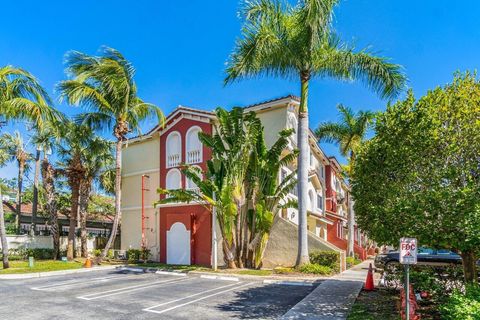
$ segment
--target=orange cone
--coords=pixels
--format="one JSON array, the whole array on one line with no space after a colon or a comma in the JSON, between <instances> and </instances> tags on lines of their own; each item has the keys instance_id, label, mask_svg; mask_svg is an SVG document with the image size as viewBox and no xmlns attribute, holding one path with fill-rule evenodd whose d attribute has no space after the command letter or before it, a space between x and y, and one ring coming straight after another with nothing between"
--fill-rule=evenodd
<instances>
[{"instance_id":1,"label":"orange cone","mask_svg":"<svg viewBox=\"0 0 480 320\"><path fill-rule=\"evenodd\" d=\"M87 258L84 265L84 268L91 268L92 266L92 262L90 258Z\"/></svg>"},{"instance_id":2,"label":"orange cone","mask_svg":"<svg viewBox=\"0 0 480 320\"><path fill-rule=\"evenodd\" d=\"M373 271L372 265L370 262L369 268L366 279L364 287L364 290L369 291L375 290L374 289Z\"/></svg>"}]
</instances>

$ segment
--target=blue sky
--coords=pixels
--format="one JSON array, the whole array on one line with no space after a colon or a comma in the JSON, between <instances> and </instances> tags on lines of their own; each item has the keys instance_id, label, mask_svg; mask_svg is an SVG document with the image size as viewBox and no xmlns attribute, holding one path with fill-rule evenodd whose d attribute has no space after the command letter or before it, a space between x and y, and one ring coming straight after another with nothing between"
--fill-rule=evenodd
<instances>
[{"instance_id":1,"label":"blue sky","mask_svg":"<svg viewBox=\"0 0 480 320\"><path fill-rule=\"evenodd\" d=\"M299 92L298 83L284 80L264 79L244 81L227 87L223 86L224 64L240 32L240 21L237 16L238 0L190 0L164 1L143 0L135 1L118 0L48 1L25 0L2 2L2 27L0 31L0 65L10 64L24 68L33 73L54 96L54 85L65 77L62 63L65 52L74 49L94 55L100 46L106 45L119 49L137 68L136 78L140 95L144 100L158 104L168 115L178 104L212 110L216 106L231 107L237 105L244 105ZM376 53L385 56L402 65L417 96L436 86L449 82L456 70L471 70L478 68L480 59L480 5L477 1L419 0L388 1L384 0L347 0L341 2L335 12L334 26L343 39L361 48L368 46ZM311 83L310 118L312 128L322 121L337 119L336 104L342 103L355 109L383 110L388 102L378 98L361 84L319 79ZM15 167L10 165L0 170L0 177L14 177ZM58 105L62 111L72 115L80 110L64 105ZM336 146L323 145L327 154L338 155ZM146 123L145 129L153 125Z\"/></svg>"}]
</instances>

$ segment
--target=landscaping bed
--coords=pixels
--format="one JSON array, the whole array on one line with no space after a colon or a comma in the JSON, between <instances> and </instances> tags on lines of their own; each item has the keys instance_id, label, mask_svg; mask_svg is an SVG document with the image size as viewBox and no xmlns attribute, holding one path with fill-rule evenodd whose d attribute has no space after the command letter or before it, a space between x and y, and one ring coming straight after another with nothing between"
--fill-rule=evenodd
<instances>
[{"instance_id":1,"label":"landscaping bed","mask_svg":"<svg viewBox=\"0 0 480 320\"><path fill-rule=\"evenodd\" d=\"M400 319L398 308L398 306L400 299L398 291L384 288L380 288L373 291L366 291L362 290L355 302L347 319L350 320L376 320L380 319L385 320L396 320Z\"/></svg>"},{"instance_id":2,"label":"landscaping bed","mask_svg":"<svg viewBox=\"0 0 480 320\"><path fill-rule=\"evenodd\" d=\"M6 269L0 268L0 274L14 274L31 273L42 272L57 271L75 269L79 269L83 267L83 263L80 261L71 261L67 262L55 260L43 260L39 261L35 261L34 267L30 268L28 261L10 261L10 268Z\"/></svg>"}]
</instances>

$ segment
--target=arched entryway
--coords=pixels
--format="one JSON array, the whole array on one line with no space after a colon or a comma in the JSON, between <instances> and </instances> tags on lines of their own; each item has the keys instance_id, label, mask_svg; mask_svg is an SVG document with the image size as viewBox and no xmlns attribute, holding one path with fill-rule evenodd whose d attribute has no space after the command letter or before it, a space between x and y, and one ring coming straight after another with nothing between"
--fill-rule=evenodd
<instances>
[{"instance_id":1,"label":"arched entryway","mask_svg":"<svg viewBox=\"0 0 480 320\"><path fill-rule=\"evenodd\" d=\"M167 232L167 264L182 265L191 265L190 237L190 232L182 222L175 222Z\"/></svg>"}]
</instances>

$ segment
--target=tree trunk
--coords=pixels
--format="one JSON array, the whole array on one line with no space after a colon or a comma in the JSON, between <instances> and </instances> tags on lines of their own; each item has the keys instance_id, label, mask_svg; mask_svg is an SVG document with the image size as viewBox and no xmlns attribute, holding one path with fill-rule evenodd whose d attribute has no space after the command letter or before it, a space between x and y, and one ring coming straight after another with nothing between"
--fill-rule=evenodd
<instances>
[{"instance_id":1,"label":"tree trunk","mask_svg":"<svg viewBox=\"0 0 480 320\"><path fill-rule=\"evenodd\" d=\"M232 251L234 250L228 244L224 237L223 239L223 246L222 246L224 254L224 258L227 264L227 267L231 269L236 269L237 267L236 263L235 262L235 257Z\"/></svg>"},{"instance_id":2,"label":"tree trunk","mask_svg":"<svg viewBox=\"0 0 480 320\"><path fill-rule=\"evenodd\" d=\"M36 149L35 162L35 167L34 176L33 191L32 212L31 227L31 231L32 235L36 235L36 221L38 209L38 188L39 184L40 164L40 150Z\"/></svg>"},{"instance_id":3,"label":"tree trunk","mask_svg":"<svg viewBox=\"0 0 480 320\"><path fill-rule=\"evenodd\" d=\"M5 269L9 268L8 253L8 245L6 235L5 223L4 218L4 214L3 201L0 207L0 238L2 247L2 251L3 269ZM2 195L1 188L0 189L0 199L2 199Z\"/></svg>"},{"instance_id":4,"label":"tree trunk","mask_svg":"<svg viewBox=\"0 0 480 320\"><path fill-rule=\"evenodd\" d=\"M100 260L105 259L108 253L108 251L114 242L117 234L117 230L120 222L121 216L121 174L122 152L122 139L118 138L116 145L116 165L115 172L116 170L115 185L115 215L113 224L110 236L104 249L101 255Z\"/></svg>"},{"instance_id":5,"label":"tree trunk","mask_svg":"<svg viewBox=\"0 0 480 320\"><path fill-rule=\"evenodd\" d=\"M20 230L21 205L22 201L23 176L24 174L25 166L25 162L23 161L18 161L18 179L16 202L16 210L15 225L16 233L19 234Z\"/></svg>"},{"instance_id":6,"label":"tree trunk","mask_svg":"<svg viewBox=\"0 0 480 320\"><path fill-rule=\"evenodd\" d=\"M84 179L80 185L79 204L80 227L81 249L81 256L85 258L88 257L87 236L87 232L86 227L88 207L91 185L92 182L88 179Z\"/></svg>"},{"instance_id":7,"label":"tree trunk","mask_svg":"<svg viewBox=\"0 0 480 320\"><path fill-rule=\"evenodd\" d=\"M465 282L468 283L474 283L474 284L478 283L478 278L476 262L477 260L475 252L466 250L461 252L462 261L464 273Z\"/></svg>"},{"instance_id":8,"label":"tree trunk","mask_svg":"<svg viewBox=\"0 0 480 320\"><path fill-rule=\"evenodd\" d=\"M60 239L59 232L57 207L55 189L54 181L55 175L55 170L49 162L47 158L45 158L42 163L42 175L43 185L45 192L46 199L45 208L49 216L50 231L52 235L53 241L53 247L54 251L53 255L53 259L58 259L59 255Z\"/></svg>"},{"instance_id":9,"label":"tree trunk","mask_svg":"<svg viewBox=\"0 0 480 320\"><path fill-rule=\"evenodd\" d=\"M296 263L296 267L309 263L308 242L307 214L308 182L308 169L309 161L308 157L309 153L308 135L309 131L308 114L308 96L309 74L305 73L302 73L301 78L301 100L299 110L297 136L298 140L297 142L299 151L297 171L298 189L298 251Z\"/></svg>"},{"instance_id":10,"label":"tree trunk","mask_svg":"<svg viewBox=\"0 0 480 320\"><path fill-rule=\"evenodd\" d=\"M74 177L69 178L69 182L72 194L71 197L71 207L69 221L68 243L67 246L67 260L74 260L75 250L75 239L76 235L75 231L76 229L77 219L79 200L79 196L80 180ZM72 174L76 175L75 173Z\"/></svg>"}]
</instances>

